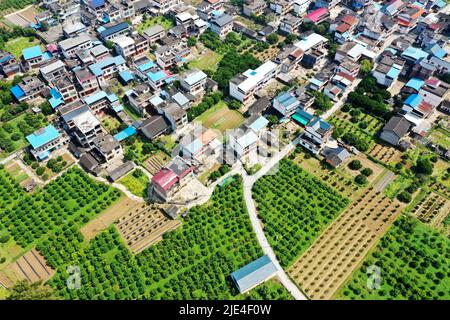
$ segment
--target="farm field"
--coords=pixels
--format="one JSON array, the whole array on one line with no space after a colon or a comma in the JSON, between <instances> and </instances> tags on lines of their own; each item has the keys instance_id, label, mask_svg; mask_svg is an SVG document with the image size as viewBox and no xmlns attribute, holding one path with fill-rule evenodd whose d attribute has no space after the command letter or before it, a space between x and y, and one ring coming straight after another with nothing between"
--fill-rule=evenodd
<instances>
[{"instance_id":1,"label":"farm field","mask_svg":"<svg viewBox=\"0 0 450 320\"><path fill-rule=\"evenodd\" d=\"M293 298L289 292L280 282L275 279L270 279L264 283L259 285L248 292L237 297L243 300L293 300Z\"/></svg>"},{"instance_id":2,"label":"farm field","mask_svg":"<svg viewBox=\"0 0 450 320\"><path fill-rule=\"evenodd\" d=\"M433 130L432 131L428 137L434 144L437 144L445 148L445 149L449 149L450 147L450 132L447 131L441 128L437 128Z\"/></svg>"},{"instance_id":3,"label":"farm field","mask_svg":"<svg viewBox=\"0 0 450 320\"><path fill-rule=\"evenodd\" d=\"M145 166L148 171L153 175L157 173L169 160L168 156L164 153L163 152L159 152L149 157L144 163Z\"/></svg>"},{"instance_id":4,"label":"farm field","mask_svg":"<svg viewBox=\"0 0 450 320\"><path fill-rule=\"evenodd\" d=\"M134 254L139 252L161 240L164 234L180 226L182 221L178 220L171 220L165 216L161 209L156 207L144 205L139 205L129 210L117 221L116 226L122 238Z\"/></svg>"},{"instance_id":5,"label":"farm field","mask_svg":"<svg viewBox=\"0 0 450 320\"><path fill-rule=\"evenodd\" d=\"M390 225L400 213L403 207L400 203L389 200L376 186L370 186L366 194L362 195L349 206L318 238L315 242L295 263L287 272L311 299L331 299L334 293L357 266L370 249L385 232Z\"/></svg>"},{"instance_id":6,"label":"farm field","mask_svg":"<svg viewBox=\"0 0 450 320\"><path fill-rule=\"evenodd\" d=\"M360 186L356 185L353 180L351 175L347 173L340 168L335 169L331 170L329 167L325 167L317 158L307 156L306 157L307 153L299 151L292 160L301 168L312 174L324 183L336 189L341 195L350 199L351 200L357 197L364 189ZM343 166L344 164L340 165Z\"/></svg>"},{"instance_id":7,"label":"farm field","mask_svg":"<svg viewBox=\"0 0 450 320\"><path fill-rule=\"evenodd\" d=\"M136 25L136 30L137 30L139 34L143 34L146 29L157 24L161 25L165 30L167 30L173 27L173 22L163 16L159 16L152 18L148 19L137 26Z\"/></svg>"},{"instance_id":8,"label":"farm field","mask_svg":"<svg viewBox=\"0 0 450 320\"><path fill-rule=\"evenodd\" d=\"M0 0L0 15L4 16L11 13L15 13L5 18L12 23L23 27L28 26L29 22L34 22L34 15L37 13L35 8L31 5L38 2L35 0ZM29 6L26 10L23 8ZM20 9L24 9L25 10L20 10Z\"/></svg>"},{"instance_id":9,"label":"farm field","mask_svg":"<svg viewBox=\"0 0 450 320\"><path fill-rule=\"evenodd\" d=\"M188 67L191 69L199 69L205 71L205 70L216 71L219 63L223 56L207 48L205 48L199 53L199 57L193 60L192 60L188 63Z\"/></svg>"},{"instance_id":10,"label":"farm field","mask_svg":"<svg viewBox=\"0 0 450 320\"><path fill-rule=\"evenodd\" d=\"M252 191L258 213L263 225L264 231L282 266L287 267L291 266L297 259L315 240L323 231L342 211L348 205L348 199L343 197L334 189L323 183L288 159L281 160L276 174L263 176L254 185Z\"/></svg>"},{"instance_id":11,"label":"farm field","mask_svg":"<svg viewBox=\"0 0 450 320\"><path fill-rule=\"evenodd\" d=\"M119 178L118 182L126 187L130 192L139 197L147 198L147 192L149 181L149 179L147 175L139 169L135 169L135 170L129 173L120 179Z\"/></svg>"},{"instance_id":12,"label":"farm field","mask_svg":"<svg viewBox=\"0 0 450 320\"><path fill-rule=\"evenodd\" d=\"M18 59L19 59L22 54L22 50L26 48L34 46L40 43L39 42L36 38L19 37L19 38L12 39L5 43L4 48L7 51L11 53Z\"/></svg>"},{"instance_id":13,"label":"farm field","mask_svg":"<svg viewBox=\"0 0 450 320\"><path fill-rule=\"evenodd\" d=\"M10 279L14 279L15 281L26 280L31 283L33 282L40 281L44 282L51 278L55 271L50 268L46 263L44 257L38 253L35 249L31 249L14 262L2 270L2 273L7 274Z\"/></svg>"},{"instance_id":14,"label":"farm field","mask_svg":"<svg viewBox=\"0 0 450 320\"><path fill-rule=\"evenodd\" d=\"M398 150L390 146L384 145L377 143L375 143L371 149L367 152L368 155L381 162L392 166L401 161L401 159L402 153Z\"/></svg>"},{"instance_id":15,"label":"farm field","mask_svg":"<svg viewBox=\"0 0 450 320\"><path fill-rule=\"evenodd\" d=\"M24 246L32 244L66 224L81 225L87 223L92 217L105 209L120 197L121 192L104 184L98 183L90 179L80 168L71 167L68 171L45 186L31 194L25 194L21 187L15 183L14 179L3 169L0 170L0 177L5 183L0 190L0 195L3 199L1 206L4 211L0 221L0 225L9 230L11 234L19 245Z\"/></svg>"},{"instance_id":16,"label":"farm field","mask_svg":"<svg viewBox=\"0 0 450 320\"><path fill-rule=\"evenodd\" d=\"M22 187L28 183L32 180L25 171L21 168L17 162L13 161L10 161L12 162L6 164L4 168L10 175L14 178L15 182L22 186Z\"/></svg>"},{"instance_id":17,"label":"farm field","mask_svg":"<svg viewBox=\"0 0 450 320\"><path fill-rule=\"evenodd\" d=\"M450 240L436 231L413 218L409 216L401 216L389 231L379 242L374 250L364 260L361 266L353 273L351 277L335 296L339 299L348 299L385 300L389 299L404 300L425 300L450 299L450 278L448 274L448 267L450 263ZM381 280L379 289L369 289L367 285L368 277L367 269L374 265L381 269Z\"/></svg>"},{"instance_id":18,"label":"farm field","mask_svg":"<svg viewBox=\"0 0 450 320\"><path fill-rule=\"evenodd\" d=\"M191 208L185 222L182 227L166 234L161 241L134 256L127 249L115 228L110 228L96 236L87 244L82 242L82 236L74 229L63 230L50 238L47 242L55 244L46 255L54 257L48 261L59 266L58 271L49 283L65 298L91 299L136 299L140 298L151 299L219 299L238 298L238 293L229 275L233 271L261 256L263 252L258 245L245 209L241 178L237 176L228 184L217 188L207 204ZM66 285L66 274L64 270L66 265L80 265L83 286L79 290L69 290ZM65 237L66 241L59 241Z\"/></svg>"},{"instance_id":19,"label":"farm field","mask_svg":"<svg viewBox=\"0 0 450 320\"><path fill-rule=\"evenodd\" d=\"M450 216L450 201L442 196L431 191L427 190L422 192L424 193L420 198L420 200L415 203L413 208L411 208L411 213L421 221L439 230L443 231L443 234L450 235L450 225L446 223Z\"/></svg>"},{"instance_id":20,"label":"farm field","mask_svg":"<svg viewBox=\"0 0 450 320\"><path fill-rule=\"evenodd\" d=\"M225 102L221 101L211 108L207 110L195 119L195 121L199 121L204 126L208 128L220 130L222 133L229 129L233 129L239 126L244 120L243 115L237 111L229 109Z\"/></svg>"}]
</instances>

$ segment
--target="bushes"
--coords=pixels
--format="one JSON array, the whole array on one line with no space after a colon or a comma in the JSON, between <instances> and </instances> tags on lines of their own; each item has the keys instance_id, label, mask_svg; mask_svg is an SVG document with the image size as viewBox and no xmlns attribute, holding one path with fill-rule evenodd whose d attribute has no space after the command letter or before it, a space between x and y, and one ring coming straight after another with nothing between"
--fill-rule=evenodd
<instances>
[{"instance_id":1,"label":"bushes","mask_svg":"<svg viewBox=\"0 0 450 320\"><path fill-rule=\"evenodd\" d=\"M224 164L217 170L213 172L209 175L209 179L213 182L215 181L230 171L231 171L230 165Z\"/></svg>"},{"instance_id":2,"label":"bushes","mask_svg":"<svg viewBox=\"0 0 450 320\"><path fill-rule=\"evenodd\" d=\"M360 174L355 177L355 182L359 185L363 185L367 184L368 181L366 176L362 174Z\"/></svg>"},{"instance_id":3,"label":"bushes","mask_svg":"<svg viewBox=\"0 0 450 320\"><path fill-rule=\"evenodd\" d=\"M415 168L414 169L415 172L420 174L431 175L433 171L433 166L432 162L428 159L422 156L417 160Z\"/></svg>"},{"instance_id":4,"label":"bushes","mask_svg":"<svg viewBox=\"0 0 450 320\"><path fill-rule=\"evenodd\" d=\"M216 92L208 94L204 97L202 102L195 106L189 109L187 114L188 116L188 120L191 121L213 106L219 102L222 97L222 93L220 92Z\"/></svg>"},{"instance_id":5,"label":"bushes","mask_svg":"<svg viewBox=\"0 0 450 320\"><path fill-rule=\"evenodd\" d=\"M400 192L397 196L397 199L402 202L407 203L411 202L412 198L411 194L405 191Z\"/></svg>"},{"instance_id":6,"label":"bushes","mask_svg":"<svg viewBox=\"0 0 450 320\"><path fill-rule=\"evenodd\" d=\"M353 146L359 150L363 152L367 151L369 149L369 145L365 140L350 132L347 132L341 137L344 142Z\"/></svg>"},{"instance_id":7,"label":"bushes","mask_svg":"<svg viewBox=\"0 0 450 320\"><path fill-rule=\"evenodd\" d=\"M374 115L383 117L388 114L389 110L388 106L385 104L374 100L364 94L360 94L356 92L350 92L347 98L347 101L356 107L364 109L365 111Z\"/></svg>"},{"instance_id":8,"label":"bushes","mask_svg":"<svg viewBox=\"0 0 450 320\"><path fill-rule=\"evenodd\" d=\"M364 168L360 171L364 176L368 177L373 174L373 170L370 168Z\"/></svg>"},{"instance_id":9,"label":"bushes","mask_svg":"<svg viewBox=\"0 0 450 320\"><path fill-rule=\"evenodd\" d=\"M363 167L362 166L362 165L360 161L361 160L353 160L348 164L350 165L348 165L350 169L354 170L358 170Z\"/></svg>"}]
</instances>

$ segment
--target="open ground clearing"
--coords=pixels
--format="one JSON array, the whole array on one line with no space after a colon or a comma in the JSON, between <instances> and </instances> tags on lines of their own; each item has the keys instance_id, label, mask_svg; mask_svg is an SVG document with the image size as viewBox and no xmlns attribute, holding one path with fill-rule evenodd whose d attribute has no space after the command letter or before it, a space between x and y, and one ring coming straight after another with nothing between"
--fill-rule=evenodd
<instances>
[{"instance_id":1,"label":"open ground clearing","mask_svg":"<svg viewBox=\"0 0 450 320\"><path fill-rule=\"evenodd\" d=\"M5 43L4 48L7 51L11 53L18 59L19 59L22 54L22 50L26 48L34 46L40 43L39 42L38 40L34 38L19 37L19 38L12 39Z\"/></svg>"},{"instance_id":2,"label":"open ground clearing","mask_svg":"<svg viewBox=\"0 0 450 320\"><path fill-rule=\"evenodd\" d=\"M150 18L145 21L144 21L136 27L138 33L143 34L146 29L157 24L161 25L165 30L167 30L174 26L172 20L170 20L162 16L158 16L156 17Z\"/></svg>"},{"instance_id":3,"label":"open ground clearing","mask_svg":"<svg viewBox=\"0 0 450 320\"><path fill-rule=\"evenodd\" d=\"M5 17L7 21L15 25L23 27L28 27L30 23L35 23L34 17L37 13L36 8L30 5L36 2L36 0L0 0L0 15Z\"/></svg>"},{"instance_id":4,"label":"open ground clearing","mask_svg":"<svg viewBox=\"0 0 450 320\"><path fill-rule=\"evenodd\" d=\"M188 63L188 67L191 69L199 69L205 71L205 70L216 71L219 63L223 56L207 48L205 48L198 54L198 58L192 60Z\"/></svg>"},{"instance_id":5,"label":"open ground clearing","mask_svg":"<svg viewBox=\"0 0 450 320\"><path fill-rule=\"evenodd\" d=\"M14 262L1 271L9 276L8 277L15 281L26 280L30 282L30 283L38 281L44 282L51 278L55 272L47 264L43 256L38 252L34 249L33 248Z\"/></svg>"},{"instance_id":6,"label":"open ground clearing","mask_svg":"<svg viewBox=\"0 0 450 320\"><path fill-rule=\"evenodd\" d=\"M368 192L356 200L344 211L316 241L294 264L288 271L293 280L298 284L311 299L331 299L334 293L357 266L377 240L384 234L389 226L400 213L403 207L400 203L391 200L378 191L376 186L370 186Z\"/></svg>"},{"instance_id":7,"label":"open ground clearing","mask_svg":"<svg viewBox=\"0 0 450 320\"><path fill-rule=\"evenodd\" d=\"M220 102L200 115L193 121L197 121L207 128L216 129L221 131L222 133L229 129L232 129L237 127L243 122L244 118L242 114L235 110L229 109L225 102L221 101Z\"/></svg>"},{"instance_id":8,"label":"open ground clearing","mask_svg":"<svg viewBox=\"0 0 450 320\"><path fill-rule=\"evenodd\" d=\"M376 142L370 150L366 153L371 156L375 159L387 165L394 165L397 163L401 161L401 159L402 153L398 150L396 149L391 146L384 145L377 143Z\"/></svg>"},{"instance_id":9,"label":"open ground clearing","mask_svg":"<svg viewBox=\"0 0 450 320\"><path fill-rule=\"evenodd\" d=\"M130 192L139 197L147 198L148 192L147 193L149 182L149 177L145 174L139 169L135 169L134 171L129 173L117 181L126 187ZM140 172L141 174L137 176L136 172Z\"/></svg>"}]
</instances>

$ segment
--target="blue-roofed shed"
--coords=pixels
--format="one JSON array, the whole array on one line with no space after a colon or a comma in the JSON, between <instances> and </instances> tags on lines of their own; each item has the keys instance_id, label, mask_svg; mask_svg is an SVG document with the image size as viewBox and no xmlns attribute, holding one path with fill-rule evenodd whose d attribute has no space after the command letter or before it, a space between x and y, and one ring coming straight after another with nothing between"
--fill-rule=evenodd
<instances>
[{"instance_id":1,"label":"blue-roofed shed","mask_svg":"<svg viewBox=\"0 0 450 320\"><path fill-rule=\"evenodd\" d=\"M14 97L18 100L25 96L25 92L23 90L19 85L14 85L10 90Z\"/></svg>"},{"instance_id":2,"label":"blue-roofed shed","mask_svg":"<svg viewBox=\"0 0 450 320\"><path fill-rule=\"evenodd\" d=\"M424 80L417 78L412 78L404 85L407 87L408 87L412 88L418 92L420 89L424 84L425 83Z\"/></svg>"},{"instance_id":3,"label":"blue-roofed shed","mask_svg":"<svg viewBox=\"0 0 450 320\"><path fill-rule=\"evenodd\" d=\"M401 55L403 58L415 61L417 61L428 56L428 53L418 48L416 48L412 46L411 46L407 48Z\"/></svg>"},{"instance_id":4,"label":"blue-roofed shed","mask_svg":"<svg viewBox=\"0 0 450 320\"><path fill-rule=\"evenodd\" d=\"M138 66L138 69L143 72L152 68L156 65L155 64L153 61L149 60L149 61L143 64Z\"/></svg>"},{"instance_id":5,"label":"blue-roofed shed","mask_svg":"<svg viewBox=\"0 0 450 320\"><path fill-rule=\"evenodd\" d=\"M23 49L22 53L25 60L29 60L43 55L41 49L39 45L37 45L35 46Z\"/></svg>"},{"instance_id":6,"label":"blue-roofed shed","mask_svg":"<svg viewBox=\"0 0 450 320\"><path fill-rule=\"evenodd\" d=\"M26 138L33 148L34 149L36 149L52 141L60 136L60 134L58 130L52 125L48 125L48 126L41 129L27 136Z\"/></svg>"},{"instance_id":7,"label":"blue-roofed shed","mask_svg":"<svg viewBox=\"0 0 450 320\"><path fill-rule=\"evenodd\" d=\"M119 141L121 141L131 136L132 136L137 133L136 129L132 126L130 126L125 129L121 131L115 135L114 136L115 139Z\"/></svg>"},{"instance_id":8,"label":"blue-roofed shed","mask_svg":"<svg viewBox=\"0 0 450 320\"><path fill-rule=\"evenodd\" d=\"M186 106L184 105L189 104L189 100L187 99L185 95L180 92L175 93L172 97L176 103L180 106Z\"/></svg>"},{"instance_id":9,"label":"blue-roofed shed","mask_svg":"<svg viewBox=\"0 0 450 320\"><path fill-rule=\"evenodd\" d=\"M301 109L299 109L293 116L292 114L292 119L305 127L313 118L315 116Z\"/></svg>"},{"instance_id":10,"label":"blue-roofed shed","mask_svg":"<svg viewBox=\"0 0 450 320\"><path fill-rule=\"evenodd\" d=\"M268 256L269 255L265 255L260 258L231 273L231 276L241 294L244 293L265 281L275 275L277 271L276 267Z\"/></svg>"},{"instance_id":11,"label":"blue-roofed shed","mask_svg":"<svg viewBox=\"0 0 450 320\"><path fill-rule=\"evenodd\" d=\"M132 73L128 70L124 70L124 71L119 72L119 76L123 83L125 83L125 84L135 79Z\"/></svg>"},{"instance_id":12,"label":"blue-roofed shed","mask_svg":"<svg viewBox=\"0 0 450 320\"><path fill-rule=\"evenodd\" d=\"M413 108L415 108L421 103L422 99L422 97L420 95L416 94L412 94L405 100L404 104L409 106Z\"/></svg>"},{"instance_id":13,"label":"blue-roofed shed","mask_svg":"<svg viewBox=\"0 0 450 320\"><path fill-rule=\"evenodd\" d=\"M155 72L157 73L150 72L146 75L150 78L151 81L155 82L165 78L168 75L165 72L161 70L162 71Z\"/></svg>"}]
</instances>

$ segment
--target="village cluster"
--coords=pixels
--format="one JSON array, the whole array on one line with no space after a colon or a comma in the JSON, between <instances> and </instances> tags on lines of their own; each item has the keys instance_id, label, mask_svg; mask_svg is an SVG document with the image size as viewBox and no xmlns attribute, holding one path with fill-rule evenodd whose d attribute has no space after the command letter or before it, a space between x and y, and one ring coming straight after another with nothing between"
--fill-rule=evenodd
<instances>
[{"instance_id":1,"label":"village cluster","mask_svg":"<svg viewBox=\"0 0 450 320\"><path fill-rule=\"evenodd\" d=\"M26 103L33 107L28 111L39 115L43 102L51 107L48 124L26 136L26 147L9 154L4 149L2 157L14 157L16 152L26 153L41 165L56 158L64 151L70 152L82 168L91 175L116 182L137 168L150 178L146 198L152 203L165 203L171 205L166 212L175 219L180 207L194 205L205 196L209 197L217 178L244 168L251 176L289 144L301 147L336 168L348 158L363 151L348 134L337 134L333 116L348 104L357 106L385 119L384 125L377 129L377 138L403 152L411 148L431 131L438 121L450 113L449 90L450 57L448 39L450 16L445 10L445 0L400 0L382 1L360 0L251 0L239 1L217 0L192 1L186 0L43 0L33 22L15 15L17 25L35 30L38 41L23 49L19 57L8 51L0 51L0 73L4 81L19 79L10 89L15 104ZM281 41L281 46L272 45L268 55L257 53L260 63L257 67L231 74L225 86L213 79L215 69L192 64L213 51L203 40L207 38L226 42L233 37L249 40L255 46ZM265 255L248 268L272 276L277 270ZM150 147L140 152L165 154L140 161L126 155L129 148L141 148ZM249 274L247 269L232 273L240 292L249 290L255 284L239 282ZM450 150L432 145L437 153L450 159ZM372 78L374 87L361 89ZM106 125L110 121L118 124L113 130ZM200 106L207 105L202 112L192 112ZM383 106L394 110L388 113Z\"/></svg>"}]
</instances>

